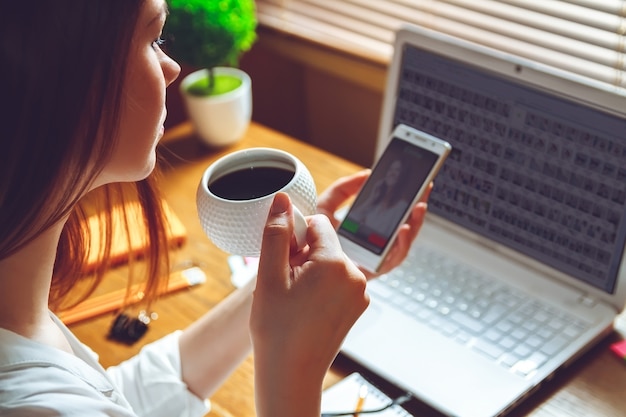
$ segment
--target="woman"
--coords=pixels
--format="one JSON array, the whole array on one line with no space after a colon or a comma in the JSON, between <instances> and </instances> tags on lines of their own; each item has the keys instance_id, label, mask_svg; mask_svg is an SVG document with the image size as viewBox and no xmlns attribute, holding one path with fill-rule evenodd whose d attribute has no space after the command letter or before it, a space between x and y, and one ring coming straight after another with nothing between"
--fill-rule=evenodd
<instances>
[{"instance_id":1,"label":"woman","mask_svg":"<svg viewBox=\"0 0 626 417\"><path fill-rule=\"evenodd\" d=\"M207 412L206 399L253 348L258 416L319 416L322 380L349 328L368 305L364 275L343 255L334 232L332 213L360 188L368 173L340 179L319 197L320 214L309 218L307 248L299 253L290 253L291 205L286 194L277 195L266 224L257 280L234 293L190 327L144 347L141 353L116 367L102 370L94 354L77 340L49 309L60 304L79 278L90 247L85 228L86 212L96 209L109 213L114 203L136 198L141 202L149 234L147 299L154 298L168 265L164 221L155 184L156 146L162 135L165 116L165 89L178 75L181 68L160 49L160 36L167 12L164 0L57 0L53 2L3 2L0 17L0 94L2 138L0 161L0 416L200 416ZM424 218L425 203L415 207L411 222L404 225L392 256L387 260L386 270L400 263ZM105 232L104 250L98 254L104 267L95 274L93 286L97 286L107 266L111 237Z\"/></svg>"}]
</instances>

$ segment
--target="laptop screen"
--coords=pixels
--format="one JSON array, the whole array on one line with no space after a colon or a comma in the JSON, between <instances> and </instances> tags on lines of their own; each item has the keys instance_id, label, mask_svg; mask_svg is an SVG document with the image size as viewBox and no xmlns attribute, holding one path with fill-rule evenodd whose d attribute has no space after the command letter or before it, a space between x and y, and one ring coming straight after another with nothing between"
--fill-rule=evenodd
<instances>
[{"instance_id":1,"label":"laptop screen","mask_svg":"<svg viewBox=\"0 0 626 417\"><path fill-rule=\"evenodd\" d=\"M437 178L429 202L429 210L433 213L609 293L614 292L626 238L626 120L598 109L546 91L410 46L404 46L393 125L404 123L448 141L453 149Z\"/></svg>"}]
</instances>

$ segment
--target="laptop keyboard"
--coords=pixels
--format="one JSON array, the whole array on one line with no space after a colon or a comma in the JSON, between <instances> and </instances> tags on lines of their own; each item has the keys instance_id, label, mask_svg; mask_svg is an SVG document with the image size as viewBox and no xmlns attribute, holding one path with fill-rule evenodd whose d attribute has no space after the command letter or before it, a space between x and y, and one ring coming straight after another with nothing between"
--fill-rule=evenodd
<instances>
[{"instance_id":1,"label":"laptop keyboard","mask_svg":"<svg viewBox=\"0 0 626 417\"><path fill-rule=\"evenodd\" d=\"M587 329L588 323L533 299L527 299L523 292L492 279L466 265L455 262L441 253L421 246L411 250L404 264L390 273L382 276L377 280L383 285L371 285L369 289L408 314L455 341L474 350L516 373L525 376L530 375L571 341Z\"/></svg>"}]
</instances>

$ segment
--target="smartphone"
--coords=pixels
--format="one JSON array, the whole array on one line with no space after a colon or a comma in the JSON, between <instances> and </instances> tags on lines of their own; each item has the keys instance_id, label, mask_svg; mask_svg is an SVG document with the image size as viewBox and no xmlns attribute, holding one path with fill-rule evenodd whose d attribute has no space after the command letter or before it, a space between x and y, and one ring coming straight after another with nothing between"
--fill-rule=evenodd
<instances>
[{"instance_id":1,"label":"smartphone","mask_svg":"<svg viewBox=\"0 0 626 417\"><path fill-rule=\"evenodd\" d=\"M370 176L362 187L338 228L337 232L344 252L358 265L372 272L377 272L391 247L399 228L407 219L412 208L420 198L436 175L451 150L450 143L400 123L393 131L386 147L374 166Z\"/></svg>"}]
</instances>

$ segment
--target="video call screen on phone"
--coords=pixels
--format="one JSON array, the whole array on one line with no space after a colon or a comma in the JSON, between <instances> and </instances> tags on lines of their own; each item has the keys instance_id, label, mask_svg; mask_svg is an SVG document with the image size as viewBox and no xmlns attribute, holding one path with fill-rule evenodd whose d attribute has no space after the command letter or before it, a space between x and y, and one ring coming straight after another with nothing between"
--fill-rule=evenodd
<instances>
[{"instance_id":1,"label":"video call screen on phone","mask_svg":"<svg viewBox=\"0 0 626 417\"><path fill-rule=\"evenodd\" d=\"M346 217L338 229L339 234L376 254L382 253L402 220L405 213L412 203L438 158L438 155L404 140L393 137L363 188L355 200Z\"/></svg>"}]
</instances>

